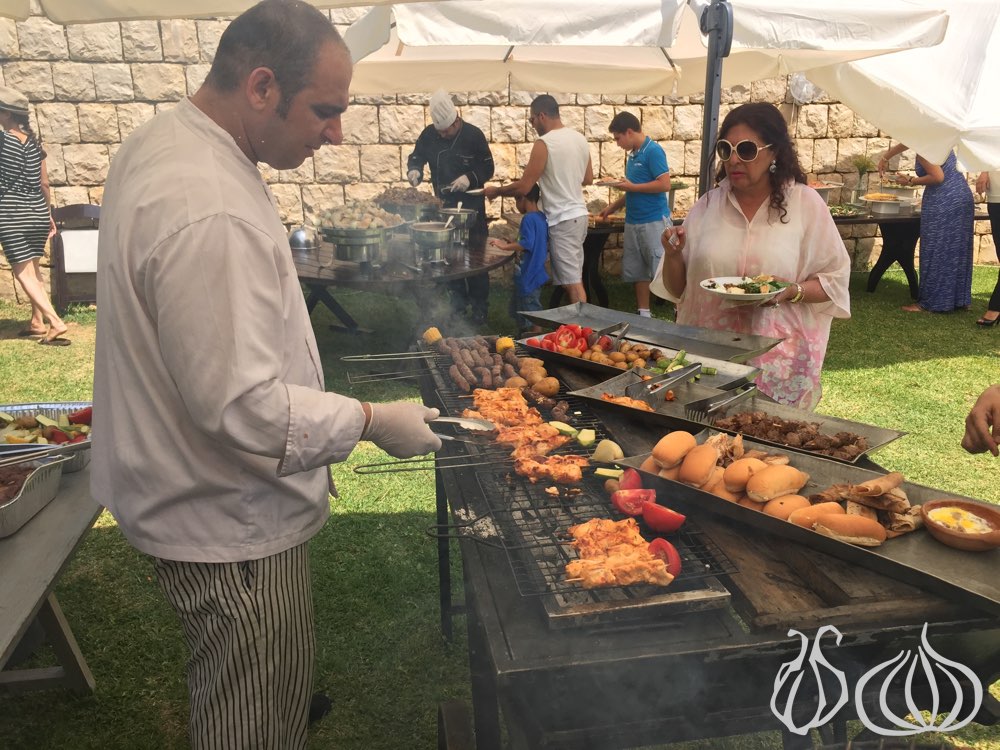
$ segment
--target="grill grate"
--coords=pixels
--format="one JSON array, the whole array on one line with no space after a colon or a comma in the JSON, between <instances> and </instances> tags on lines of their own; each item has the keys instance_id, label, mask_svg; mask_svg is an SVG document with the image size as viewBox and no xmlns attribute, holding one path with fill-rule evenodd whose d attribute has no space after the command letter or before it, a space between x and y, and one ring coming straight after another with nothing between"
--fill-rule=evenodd
<instances>
[{"instance_id":1,"label":"grill grate","mask_svg":"<svg viewBox=\"0 0 1000 750\"><path fill-rule=\"evenodd\" d=\"M566 583L565 564L576 558L568 531L569 527L594 518L626 518L611 506L600 479L587 471L581 484L559 487L559 495L550 494L543 483L534 484L514 472L509 449L490 444L463 443L471 464L475 461L476 479L489 510L477 518L488 516L495 531L486 542L499 545L506 551L520 595L527 596L554 595L560 607L590 603L645 599L664 592L664 588L651 586L611 587L586 590L573 583ZM669 592L697 590L699 579L735 573L735 567L722 551L689 519L679 532L669 537L682 557L682 573L669 587ZM439 355L431 360L443 409L451 416L460 416L463 410L473 408L472 399L458 392L446 375L452 359ZM609 437L602 424L582 399L561 394L559 398L569 404L568 421L573 427L594 429L599 439ZM590 450L572 441L555 452L563 454L589 455ZM647 540L656 535L643 528Z\"/></svg>"}]
</instances>

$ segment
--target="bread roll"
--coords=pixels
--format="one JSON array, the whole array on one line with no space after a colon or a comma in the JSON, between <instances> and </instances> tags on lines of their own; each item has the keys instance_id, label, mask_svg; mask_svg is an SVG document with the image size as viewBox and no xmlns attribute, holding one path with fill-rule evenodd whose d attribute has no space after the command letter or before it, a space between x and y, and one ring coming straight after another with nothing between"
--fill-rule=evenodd
<instances>
[{"instance_id":1,"label":"bread roll","mask_svg":"<svg viewBox=\"0 0 1000 750\"><path fill-rule=\"evenodd\" d=\"M712 445L698 445L689 451L682 462L678 478L682 482L699 488L706 483L713 474L720 457L719 449Z\"/></svg>"},{"instance_id":2,"label":"bread roll","mask_svg":"<svg viewBox=\"0 0 1000 750\"><path fill-rule=\"evenodd\" d=\"M762 510L766 514L786 521L794 511L807 509L811 505L808 499L800 495L791 494L782 496L767 502Z\"/></svg>"},{"instance_id":3,"label":"bread roll","mask_svg":"<svg viewBox=\"0 0 1000 750\"><path fill-rule=\"evenodd\" d=\"M723 483L723 479L724 471L723 467L716 465L709 479L699 488L707 492L712 492L713 489Z\"/></svg>"},{"instance_id":4,"label":"bread roll","mask_svg":"<svg viewBox=\"0 0 1000 750\"><path fill-rule=\"evenodd\" d=\"M808 529L812 529L816 521L823 515L837 515L844 514L845 510L839 503L833 502L823 502L793 511L788 518L790 522Z\"/></svg>"},{"instance_id":5,"label":"bread roll","mask_svg":"<svg viewBox=\"0 0 1000 750\"><path fill-rule=\"evenodd\" d=\"M659 464L661 468L671 468L679 465L689 451L698 444L691 433L680 430L669 433L659 440L653 449L652 456Z\"/></svg>"},{"instance_id":6,"label":"bread roll","mask_svg":"<svg viewBox=\"0 0 1000 750\"><path fill-rule=\"evenodd\" d=\"M743 493L732 493L726 488L724 482L721 482L712 487L711 494L731 502L738 503L746 497Z\"/></svg>"},{"instance_id":7,"label":"bread roll","mask_svg":"<svg viewBox=\"0 0 1000 750\"><path fill-rule=\"evenodd\" d=\"M861 516L842 514L831 514L820 517L815 523L814 530L823 535L842 541L862 546L879 546L887 537L885 528L878 522Z\"/></svg>"},{"instance_id":8,"label":"bread roll","mask_svg":"<svg viewBox=\"0 0 1000 750\"><path fill-rule=\"evenodd\" d=\"M659 472L659 476L662 478L677 481L680 470L680 465L679 465L666 469L661 469Z\"/></svg>"},{"instance_id":9,"label":"bread roll","mask_svg":"<svg viewBox=\"0 0 1000 750\"><path fill-rule=\"evenodd\" d=\"M736 502L738 505L758 511L762 511L766 503L763 503L755 501L746 496L744 496Z\"/></svg>"},{"instance_id":10,"label":"bread roll","mask_svg":"<svg viewBox=\"0 0 1000 750\"><path fill-rule=\"evenodd\" d=\"M655 460L651 454L640 465L639 470L655 474L660 471L660 466Z\"/></svg>"},{"instance_id":11,"label":"bread roll","mask_svg":"<svg viewBox=\"0 0 1000 750\"><path fill-rule=\"evenodd\" d=\"M746 493L750 498L759 502L766 502L783 495L796 494L809 481L809 475L793 467L785 465L772 465L765 468L751 476L746 487Z\"/></svg>"},{"instance_id":12,"label":"bread roll","mask_svg":"<svg viewBox=\"0 0 1000 750\"><path fill-rule=\"evenodd\" d=\"M755 458L742 458L735 461L726 468L724 474L724 478L726 489L733 493L741 493L745 490L747 483L752 475L764 469L766 465L762 460Z\"/></svg>"}]
</instances>

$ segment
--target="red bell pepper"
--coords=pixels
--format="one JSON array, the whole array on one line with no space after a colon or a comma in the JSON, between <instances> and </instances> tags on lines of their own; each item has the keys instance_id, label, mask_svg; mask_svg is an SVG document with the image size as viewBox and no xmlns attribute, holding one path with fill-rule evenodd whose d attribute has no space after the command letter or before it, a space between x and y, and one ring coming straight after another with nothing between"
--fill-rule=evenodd
<instances>
[{"instance_id":1,"label":"red bell pepper","mask_svg":"<svg viewBox=\"0 0 1000 750\"><path fill-rule=\"evenodd\" d=\"M68 415L68 418L71 424L81 424L90 425L92 420L92 407L87 407L80 410L73 412Z\"/></svg>"}]
</instances>

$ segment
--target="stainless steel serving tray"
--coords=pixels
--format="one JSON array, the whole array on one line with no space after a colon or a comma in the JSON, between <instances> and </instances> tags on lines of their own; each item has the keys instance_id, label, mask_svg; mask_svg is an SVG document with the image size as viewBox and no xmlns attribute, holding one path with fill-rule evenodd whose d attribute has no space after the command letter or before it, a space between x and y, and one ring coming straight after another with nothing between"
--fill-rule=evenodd
<instances>
[{"instance_id":1,"label":"stainless steel serving tray","mask_svg":"<svg viewBox=\"0 0 1000 750\"><path fill-rule=\"evenodd\" d=\"M381 244L397 227L382 227L362 229L355 229L331 227L321 227L319 231L326 240L337 245L356 245Z\"/></svg>"},{"instance_id":2,"label":"stainless steel serving tray","mask_svg":"<svg viewBox=\"0 0 1000 750\"><path fill-rule=\"evenodd\" d=\"M590 387L569 393L642 422L659 424L669 430L679 429L694 433L711 426L689 418L684 407L692 401L717 395L724 396L724 391L705 386L704 377L696 384L681 388L673 388L676 400L662 403L654 413L603 400L602 394L607 393L616 396L623 396L627 386L640 381L641 375L627 371L618 376ZM841 431L851 432L866 438L869 445L868 449L850 460L837 458L776 442L755 438L751 438L756 442L778 450L819 457L839 463L856 464L870 453L907 433L802 410L776 403L761 395L756 395L731 407L732 414L757 410L782 418L820 423L820 433L832 435ZM727 410L723 409L711 418L725 415ZM735 431L717 430L735 435Z\"/></svg>"},{"instance_id":3,"label":"stainless steel serving tray","mask_svg":"<svg viewBox=\"0 0 1000 750\"><path fill-rule=\"evenodd\" d=\"M670 322L609 309L586 303L577 303L541 311L526 311L521 314L541 326L556 327L563 324L576 324L597 330L619 322L630 322L629 339L713 358L735 362L744 362L768 351L779 343L781 339L689 326L681 326Z\"/></svg>"},{"instance_id":4,"label":"stainless steel serving tray","mask_svg":"<svg viewBox=\"0 0 1000 750\"><path fill-rule=\"evenodd\" d=\"M791 540L912 585L995 615L1000 613L1000 549L983 552L964 552L939 543L923 528L887 541L878 547L866 548L839 541L680 483L642 471L644 487L655 488L676 509L697 518L702 514L712 514ZM800 494L814 494L836 483L860 483L885 474L807 454L792 454L791 465L810 474L810 481ZM934 499L972 500L966 497L918 484L905 482L901 485L913 506ZM616 462L622 465L638 468L648 453ZM767 450L767 446L745 438L745 447ZM704 430L696 436L701 443L716 431Z\"/></svg>"},{"instance_id":5,"label":"stainless steel serving tray","mask_svg":"<svg viewBox=\"0 0 1000 750\"><path fill-rule=\"evenodd\" d=\"M710 415L710 421L746 412L759 411L783 419L818 423L820 432L829 436L839 432L850 432L865 438L869 448L853 460L847 461L757 437L751 438L756 442L785 450L792 450L810 455L814 455L840 462L854 463L862 457L881 448L908 433L798 409L790 406L781 404L759 395L753 397ZM737 431L723 429L712 424L696 423L702 426L736 435Z\"/></svg>"},{"instance_id":6,"label":"stainless steel serving tray","mask_svg":"<svg viewBox=\"0 0 1000 750\"><path fill-rule=\"evenodd\" d=\"M717 370L715 375L702 374L698 380L699 384L716 389L728 390L749 382L760 372L759 368L726 360L719 360L689 352L686 359L689 363L701 362L704 367L713 367ZM517 341L528 355L562 366L572 367L596 373L603 377L612 378L627 371L614 367L528 345L527 338ZM660 349L667 355L673 357L678 351L665 345L633 338L630 334L624 338L625 341L638 342ZM647 369L646 374L653 375L660 372Z\"/></svg>"},{"instance_id":7,"label":"stainless steel serving tray","mask_svg":"<svg viewBox=\"0 0 1000 750\"><path fill-rule=\"evenodd\" d=\"M88 401L71 402L24 403L20 404L0 405L0 410L15 417L44 415L55 420L61 414L68 414L93 405ZM9 444L0 442L0 457L11 457L18 454L34 452L44 447L37 444ZM64 462L62 472L67 473L78 471L86 466L90 460L90 450L84 450L74 453L70 459ZM85 442L89 445L90 436Z\"/></svg>"},{"instance_id":8,"label":"stainless steel serving tray","mask_svg":"<svg viewBox=\"0 0 1000 750\"><path fill-rule=\"evenodd\" d=\"M436 219L441 205L439 201L432 201L420 203L397 203L390 201L376 201L384 210L397 215L409 221L427 221Z\"/></svg>"}]
</instances>

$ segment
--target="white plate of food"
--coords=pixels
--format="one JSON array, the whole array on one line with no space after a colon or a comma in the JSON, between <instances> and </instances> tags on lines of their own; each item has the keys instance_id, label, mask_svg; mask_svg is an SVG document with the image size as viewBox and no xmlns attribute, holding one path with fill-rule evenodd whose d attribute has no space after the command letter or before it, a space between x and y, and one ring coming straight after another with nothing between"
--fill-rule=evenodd
<instances>
[{"instance_id":1,"label":"white plate of food","mask_svg":"<svg viewBox=\"0 0 1000 750\"><path fill-rule=\"evenodd\" d=\"M709 278L700 282L700 287L706 291L736 302L753 302L767 300L773 298L788 286L787 282L776 281L773 276L764 274L753 277L733 276Z\"/></svg>"}]
</instances>

